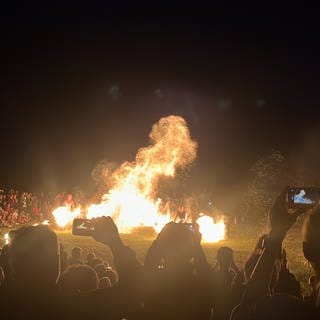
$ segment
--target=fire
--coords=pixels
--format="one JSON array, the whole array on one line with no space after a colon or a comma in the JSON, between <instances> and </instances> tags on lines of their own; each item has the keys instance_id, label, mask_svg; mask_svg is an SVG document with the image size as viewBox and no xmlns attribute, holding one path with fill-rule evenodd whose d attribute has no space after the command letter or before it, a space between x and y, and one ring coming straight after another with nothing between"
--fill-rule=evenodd
<instances>
[{"instance_id":1,"label":"fire","mask_svg":"<svg viewBox=\"0 0 320 320\"><path fill-rule=\"evenodd\" d=\"M160 232L164 225L172 220L169 208L164 201L157 196L158 181L162 177L174 178L177 168L182 168L191 163L196 157L197 143L191 139L189 130L183 117L171 115L160 119L158 123L154 124L149 136L151 142L149 146L139 149L133 162L126 161L113 171L107 170L109 176L104 179L109 187L109 192L103 195L100 203L88 206L86 217L89 219L104 216L111 216L121 233L130 233L133 228L144 226L154 228L155 232ZM223 220L216 223L208 216L201 216L197 221L200 227L200 231L205 242L216 242L224 238L225 230ZM67 207L58 207L53 212L57 225L63 228L71 224L73 219L80 215L80 208L73 210Z\"/></svg>"},{"instance_id":2,"label":"fire","mask_svg":"<svg viewBox=\"0 0 320 320\"><path fill-rule=\"evenodd\" d=\"M207 215L203 215L198 218L196 222L199 224L199 230L202 235L202 241L205 242L217 242L221 240L225 239L225 225L223 219L215 223L212 217L206 216Z\"/></svg>"},{"instance_id":3,"label":"fire","mask_svg":"<svg viewBox=\"0 0 320 320\"><path fill-rule=\"evenodd\" d=\"M115 207L120 200L116 197L122 195L114 193L114 197L111 202L90 205L88 209L87 216L90 219L94 217L105 216L112 216L116 223L121 233L131 233L132 228L140 226L150 226L154 228L156 232L160 232L164 225L170 221L170 216L161 214L159 213L158 206L159 202L155 203L144 198L143 195L135 195L131 197L128 201L121 204L121 214L115 217L112 213L120 209Z\"/></svg>"},{"instance_id":4,"label":"fire","mask_svg":"<svg viewBox=\"0 0 320 320\"><path fill-rule=\"evenodd\" d=\"M97 205L91 205L88 209L87 218L103 216L111 216L114 220L121 232L126 233L131 231L135 227L144 226L153 227L156 231L160 231L165 224L170 221L170 212L162 212L161 208L162 200L156 196L157 185L160 177L174 177L178 167L183 167L191 163L196 157L196 150L197 146L196 142L191 139L188 127L183 117L171 115L160 119L159 122L153 125L152 130L149 136L151 141L150 146L139 149L134 162L125 162L116 170L111 175L108 180L112 186L110 191L102 197L101 203Z\"/></svg>"},{"instance_id":5,"label":"fire","mask_svg":"<svg viewBox=\"0 0 320 320\"><path fill-rule=\"evenodd\" d=\"M56 223L59 227L64 228L67 226L72 224L74 218L78 217L80 214L80 208L73 209L73 210L67 206L63 206L56 208L52 213Z\"/></svg>"}]
</instances>

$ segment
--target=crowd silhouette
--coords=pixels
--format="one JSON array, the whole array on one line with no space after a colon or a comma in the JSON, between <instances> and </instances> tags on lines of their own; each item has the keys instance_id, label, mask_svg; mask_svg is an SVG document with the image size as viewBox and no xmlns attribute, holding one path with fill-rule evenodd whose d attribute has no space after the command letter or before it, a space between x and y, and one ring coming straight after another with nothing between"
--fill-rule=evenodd
<instances>
[{"instance_id":1,"label":"crowd silhouette","mask_svg":"<svg viewBox=\"0 0 320 320\"><path fill-rule=\"evenodd\" d=\"M0 312L2 319L167 319L216 319L220 320L300 319L320 319L320 209L316 207L307 217L304 226L304 238L302 246L305 257L313 267L314 273L310 280L311 295L302 297L300 285L288 268L286 252L282 245L287 233L303 210L288 210L285 197L286 189L276 200L270 213L270 232L257 239L257 244L242 269L234 263L232 248L222 247L218 250L216 265L210 266L201 246L201 235L195 223L193 232L182 223L169 222L157 236L148 251L143 265L137 260L135 252L124 244L113 220L109 217L93 218L93 239L111 248L115 269L91 252L84 257L81 247L73 247L69 255L58 241L57 235L46 225L26 226L9 232L10 242L2 248L0 256Z\"/></svg>"}]
</instances>

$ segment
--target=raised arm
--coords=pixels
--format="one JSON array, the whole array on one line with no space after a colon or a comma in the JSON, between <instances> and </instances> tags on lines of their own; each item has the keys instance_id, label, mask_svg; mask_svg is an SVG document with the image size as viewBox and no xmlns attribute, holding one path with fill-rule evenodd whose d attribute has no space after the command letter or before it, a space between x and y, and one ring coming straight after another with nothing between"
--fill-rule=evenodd
<instances>
[{"instance_id":1,"label":"raised arm","mask_svg":"<svg viewBox=\"0 0 320 320\"><path fill-rule=\"evenodd\" d=\"M249 307L256 299L269 293L269 286L276 258L280 256L283 241L288 231L295 222L297 218L304 210L300 209L290 212L287 206L286 196L287 194L287 187L276 200L270 213L270 221L271 229L263 245L262 252L259 258L248 282L240 304L236 313L233 314L232 319L241 319L245 318Z\"/></svg>"},{"instance_id":2,"label":"raised arm","mask_svg":"<svg viewBox=\"0 0 320 320\"><path fill-rule=\"evenodd\" d=\"M135 252L130 248L124 245L122 241L117 227L113 221L110 217L101 217L93 220L94 227L93 238L97 241L109 246L112 252L114 258L114 262L118 272L119 276L119 282L127 285L133 281L136 282L141 276L142 271L142 267L136 258Z\"/></svg>"}]
</instances>

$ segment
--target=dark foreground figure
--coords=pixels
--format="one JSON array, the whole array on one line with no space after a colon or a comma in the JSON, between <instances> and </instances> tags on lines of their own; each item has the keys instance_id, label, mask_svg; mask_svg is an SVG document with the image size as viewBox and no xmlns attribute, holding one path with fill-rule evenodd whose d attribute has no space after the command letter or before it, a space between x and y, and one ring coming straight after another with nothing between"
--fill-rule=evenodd
<instances>
[{"instance_id":1,"label":"dark foreground figure","mask_svg":"<svg viewBox=\"0 0 320 320\"><path fill-rule=\"evenodd\" d=\"M286 253L281 246L286 234L302 211L289 212L286 206L284 191L275 202L270 214L270 232L259 240L243 271L234 264L232 248L223 247L218 250L217 263L213 268L209 265L201 246L201 236L195 224L195 232L191 231L181 223L170 223L165 226L151 245L146 256L144 266L139 263L133 251L123 244L115 224L109 217L95 219L94 239L108 246L113 253L116 272L108 264L89 253L85 263L81 257L81 248L73 248L70 260L58 241L56 234L46 226L33 226L21 228L10 233L11 242L2 249L0 257L0 309L1 319L168 319L256 320L261 319L319 319L320 299L320 210L316 208L308 217L305 226L304 253L316 273L312 278L312 293L308 298L302 299L299 284L287 267Z\"/></svg>"}]
</instances>

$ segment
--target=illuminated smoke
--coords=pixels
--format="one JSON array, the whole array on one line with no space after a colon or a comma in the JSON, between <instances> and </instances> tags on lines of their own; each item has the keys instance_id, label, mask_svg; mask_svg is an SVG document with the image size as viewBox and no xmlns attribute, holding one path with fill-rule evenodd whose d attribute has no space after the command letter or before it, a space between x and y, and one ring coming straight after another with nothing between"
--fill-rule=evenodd
<instances>
[{"instance_id":1,"label":"illuminated smoke","mask_svg":"<svg viewBox=\"0 0 320 320\"><path fill-rule=\"evenodd\" d=\"M144 226L154 227L158 231L166 223L170 220L170 212L161 212L160 207L162 200L156 198L156 193L159 180L160 177L174 177L177 168L183 168L192 162L196 157L197 143L191 139L189 130L185 121L182 117L172 115L161 119L153 126L150 135L151 144L147 147L139 149L134 162L125 162L116 170L112 174L110 179L112 186L109 192L103 195L101 203L97 205L91 205L88 209L87 218L91 218L101 216L111 216L115 221L121 232L129 232L133 227Z\"/></svg>"},{"instance_id":2,"label":"illuminated smoke","mask_svg":"<svg viewBox=\"0 0 320 320\"><path fill-rule=\"evenodd\" d=\"M191 139L189 130L185 121L182 117L172 115L161 119L153 125L150 135L150 145L139 149L133 162L125 162L116 169L115 164L106 163L100 163L93 172L93 176L99 185L101 181L110 190L102 196L100 203L89 205L87 213L87 219L103 216L111 216L117 225L121 233L131 232L133 228L143 226L152 227L158 233L163 226L171 220L169 202L164 203L162 199L157 198L158 181L162 177L174 178L177 168L184 168L193 162L196 157L197 143ZM204 242L216 242L225 238L225 226L223 221L214 222L210 216L200 216L197 221ZM61 227L70 226L74 218L80 215L80 208L72 210L66 206L57 208L53 213L57 224ZM190 211L197 211L189 202Z\"/></svg>"}]
</instances>

